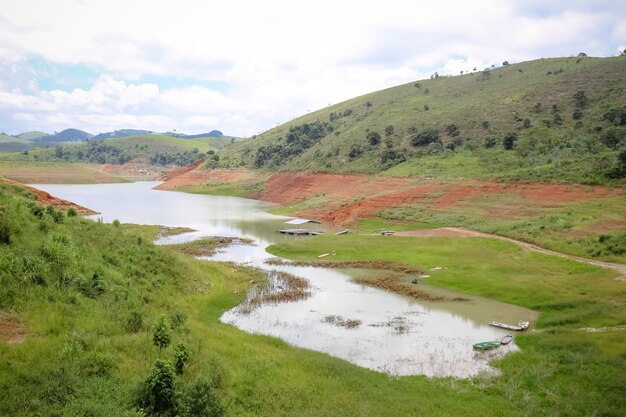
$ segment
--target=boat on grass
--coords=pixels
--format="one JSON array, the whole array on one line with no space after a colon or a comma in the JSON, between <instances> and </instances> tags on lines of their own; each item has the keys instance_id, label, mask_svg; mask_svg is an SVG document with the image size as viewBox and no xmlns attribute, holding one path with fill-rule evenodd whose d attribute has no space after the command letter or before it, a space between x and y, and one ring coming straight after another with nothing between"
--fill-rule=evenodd
<instances>
[{"instance_id":1,"label":"boat on grass","mask_svg":"<svg viewBox=\"0 0 626 417\"><path fill-rule=\"evenodd\" d=\"M505 335L500 341L492 341L480 342L473 345L473 350L484 351L493 349L509 344L513 340L513 336L509 335Z\"/></svg>"},{"instance_id":2,"label":"boat on grass","mask_svg":"<svg viewBox=\"0 0 626 417\"><path fill-rule=\"evenodd\" d=\"M518 325L514 325L493 321L488 324L491 326L513 331L522 331L527 330L530 324L528 321L519 321Z\"/></svg>"}]
</instances>

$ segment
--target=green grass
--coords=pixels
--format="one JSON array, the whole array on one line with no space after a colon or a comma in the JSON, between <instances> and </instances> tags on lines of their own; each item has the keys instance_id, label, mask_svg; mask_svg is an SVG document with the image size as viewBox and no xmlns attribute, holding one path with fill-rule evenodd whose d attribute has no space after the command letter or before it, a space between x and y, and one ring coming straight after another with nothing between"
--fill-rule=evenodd
<instances>
[{"instance_id":1,"label":"green grass","mask_svg":"<svg viewBox=\"0 0 626 417\"><path fill-rule=\"evenodd\" d=\"M320 236L313 239L304 239L271 246L268 250L272 254L291 259L316 260L319 253L337 250L333 260L389 260L402 263L425 270L439 266L446 266L446 270L430 271L429 283L542 311L540 324L558 323L565 319L579 327L592 326L610 326L626 324L626 307L623 302L626 290L623 282L615 280L615 272L582 263L548 255L527 251L512 243L488 238L453 238L449 237L429 238L402 237L397 236L346 235L342 236ZM552 306L565 301L573 305L562 310ZM602 314L592 314L591 307L602 308ZM581 315L569 317L573 311L578 311Z\"/></svg>"},{"instance_id":2,"label":"green grass","mask_svg":"<svg viewBox=\"0 0 626 417\"><path fill-rule=\"evenodd\" d=\"M323 236L271 246L268 251L276 255L293 259L316 260L318 254L333 249L337 251L334 260L364 260L378 259L391 260L425 269L446 265L446 270L429 271L431 284L524 306L539 311L538 332L517 335L516 342L523 350L498 361L504 375L494 379L475 378L471 383L473 387L510 401L512 409L526 415L623 415L623 400L615 395L626 386L626 334L624 330L605 333L586 333L576 330L582 327L620 326L626 322L625 287L623 281L616 280L613 272L573 261L525 251L511 243L482 238L424 238L345 235L341 236ZM611 405L615 399L622 405Z\"/></svg>"},{"instance_id":3,"label":"green grass","mask_svg":"<svg viewBox=\"0 0 626 417\"><path fill-rule=\"evenodd\" d=\"M177 381L185 386L202 374L212 379L228 416L459 416L624 415L624 333L586 334L571 330L575 325L623 323L623 297L606 271L524 253L499 242L466 241L487 254L451 241L440 241L447 249L436 249L432 243L416 248L401 239L391 238L383 256L410 263L417 249L425 254L418 264L448 262L452 286L483 292L493 283L500 297L527 302L546 313L541 324L550 330L517 337L521 350L498 362L503 375L462 380L418 377L389 377L316 352L295 348L275 338L248 334L218 321L223 312L239 303L258 271L233 265L198 261L146 242L147 231L124 225L118 227L73 217L62 217L58 223L45 211L41 219L32 214L28 192L0 183L0 236L7 231L11 243L0 243L0 323L9 311L13 320L23 327L23 342L8 344L0 334L0 414L14 416L52 415L128 416L138 415L133 408L133 391L148 375L155 359L173 357L172 345L161 352L152 345L150 327L163 314L171 324L171 317L186 317L183 327L172 331L173 344L184 340L192 354L184 375ZM326 248L332 244L339 258L373 252L380 239L348 236L300 241ZM532 279L539 268L549 277L534 298L524 290L506 296L506 292ZM494 268L522 264L527 269L504 278L488 267L494 251L503 258ZM580 309L602 307L598 318L586 317ZM462 265L462 256L480 256L472 267ZM470 280L463 274L462 267L483 273ZM102 291L94 291L93 272L98 274ZM570 313L577 320L560 324ZM432 276L446 286L446 276ZM561 288L564 282L576 284L571 288ZM453 251L465 251L457 257Z\"/></svg>"},{"instance_id":4,"label":"green grass","mask_svg":"<svg viewBox=\"0 0 626 417\"><path fill-rule=\"evenodd\" d=\"M368 230L383 228L405 230L444 227L461 227L501 235L528 242L560 252L591 258L626 263L626 234L621 225L626 224L626 197L622 196L587 200L565 204L556 204L550 207L525 203L513 195L485 195L467 199L455 206L437 210L423 206L404 206L381 211L378 218L370 219L361 222L359 227ZM493 214L503 210L509 213L505 219ZM517 208L519 212L516 216L510 214Z\"/></svg>"},{"instance_id":5,"label":"green grass","mask_svg":"<svg viewBox=\"0 0 626 417\"><path fill-rule=\"evenodd\" d=\"M254 166L261 147L273 149L268 160L259 166L264 169L277 170L374 173L388 170L392 175L415 175L442 178L481 178L578 183L624 184L624 171L620 174L618 156L624 150L626 130L623 126L615 127L603 117L608 110L624 108L626 61L624 57L598 58L576 58L572 57L535 60L493 69L487 78L481 72L423 80L406 84L358 97L308 114L223 150L220 162L225 167ZM318 123L324 126L322 137L300 135L297 150L287 137L294 131ZM426 146L411 146L411 136L427 129L436 129L441 140ZM615 148L609 148L599 140L608 129L617 129L622 139ZM573 95L581 89L589 99L582 109L583 116L578 121L572 117L577 105ZM504 150L503 140L508 132L514 132L519 136L513 150ZM391 150L408 160L402 164L399 158L388 164L383 162L383 155ZM382 137L380 143L371 145L366 137L374 131ZM484 144L487 137L495 140L494 147L487 149ZM362 153L351 156L351 150L357 145ZM560 123L553 122L556 114L562 119ZM457 129L447 130L453 124Z\"/></svg>"},{"instance_id":6,"label":"green grass","mask_svg":"<svg viewBox=\"0 0 626 417\"><path fill-rule=\"evenodd\" d=\"M237 183L206 183L204 184L181 186L176 188L176 191L180 191L189 193L198 194L217 195L239 197L246 197L258 190L260 184L255 184L249 185Z\"/></svg>"}]
</instances>

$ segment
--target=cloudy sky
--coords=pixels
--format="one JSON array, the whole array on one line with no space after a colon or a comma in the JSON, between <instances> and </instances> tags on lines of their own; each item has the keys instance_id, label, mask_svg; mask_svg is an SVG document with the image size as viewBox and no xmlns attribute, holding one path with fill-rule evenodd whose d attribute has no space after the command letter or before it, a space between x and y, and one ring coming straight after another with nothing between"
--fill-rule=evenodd
<instances>
[{"instance_id":1,"label":"cloudy sky","mask_svg":"<svg viewBox=\"0 0 626 417\"><path fill-rule=\"evenodd\" d=\"M0 0L0 130L13 135L30 130L59 131L71 127L97 133L126 128L197 133L218 129L229 135L250 136L307 112L372 91L427 77L434 72L458 75L459 71L544 57L569 56L584 52L591 56L614 56L626 48L626 0L440 0L432 1L388 0L318 0L314 1L244 0L213 1L189 0Z\"/></svg>"}]
</instances>

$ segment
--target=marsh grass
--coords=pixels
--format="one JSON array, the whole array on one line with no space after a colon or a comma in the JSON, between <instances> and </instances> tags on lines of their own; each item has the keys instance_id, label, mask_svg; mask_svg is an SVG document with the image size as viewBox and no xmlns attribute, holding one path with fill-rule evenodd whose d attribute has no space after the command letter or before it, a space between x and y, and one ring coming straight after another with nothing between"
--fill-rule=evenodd
<instances>
[{"instance_id":1,"label":"marsh grass","mask_svg":"<svg viewBox=\"0 0 626 417\"><path fill-rule=\"evenodd\" d=\"M229 246L233 244L250 244L254 241L250 238L228 237L210 237L200 239L185 243L169 245L172 249L185 254L198 257L200 256L209 257L214 255L216 251L221 248Z\"/></svg>"},{"instance_id":2,"label":"marsh grass","mask_svg":"<svg viewBox=\"0 0 626 417\"><path fill-rule=\"evenodd\" d=\"M388 273L373 277L369 276L363 277L358 277L354 280L358 283L372 286L408 296L419 300L430 301L447 301L452 300L447 297L435 295L416 287L416 284L409 284L405 282L405 277L399 274ZM461 297L455 297L455 301L461 301Z\"/></svg>"},{"instance_id":3,"label":"marsh grass","mask_svg":"<svg viewBox=\"0 0 626 417\"><path fill-rule=\"evenodd\" d=\"M358 328L362 323L362 321L357 319L346 319L340 316L336 315L328 315L323 318L322 322L330 324L348 329Z\"/></svg>"},{"instance_id":4,"label":"marsh grass","mask_svg":"<svg viewBox=\"0 0 626 417\"><path fill-rule=\"evenodd\" d=\"M265 283L258 285L251 289L246 300L239 306L239 311L244 314L248 314L253 310L265 304L271 304L297 301L308 298L311 294L309 282L307 280L283 271L272 270L265 272L266 278Z\"/></svg>"}]
</instances>

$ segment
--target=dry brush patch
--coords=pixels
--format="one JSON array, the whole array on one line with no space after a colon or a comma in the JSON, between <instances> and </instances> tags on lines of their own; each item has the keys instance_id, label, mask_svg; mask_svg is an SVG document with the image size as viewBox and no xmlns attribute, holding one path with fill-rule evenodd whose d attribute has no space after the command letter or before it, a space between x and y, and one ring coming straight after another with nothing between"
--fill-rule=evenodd
<instances>
[{"instance_id":1,"label":"dry brush patch","mask_svg":"<svg viewBox=\"0 0 626 417\"><path fill-rule=\"evenodd\" d=\"M0 342L13 343L22 343L25 339L25 330L23 324L16 313L12 311L0 310Z\"/></svg>"},{"instance_id":2,"label":"dry brush patch","mask_svg":"<svg viewBox=\"0 0 626 417\"><path fill-rule=\"evenodd\" d=\"M335 315L329 315L325 316L322 322L349 329L358 328L362 323L362 321L357 319L346 319L341 316Z\"/></svg>"},{"instance_id":3,"label":"dry brush patch","mask_svg":"<svg viewBox=\"0 0 626 417\"><path fill-rule=\"evenodd\" d=\"M251 244L253 240L249 238L229 237L209 237L186 243L169 245L171 248L185 254L196 257L201 256L213 256L218 249L234 244ZM184 233L187 231L183 231L179 233Z\"/></svg>"},{"instance_id":4,"label":"dry brush patch","mask_svg":"<svg viewBox=\"0 0 626 417\"><path fill-rule=\"evenodd\" d=\"M408 284L404 282L401 274L389 273L379 277L360 277L355 280L358 283L372 286L405 295L419 300L428 301L449 301L449 298L432 294L419 288L415 288L415 284ZM453 301L461 301L461 297L456 297Z\"/></svg>"},{"instance_id":5,"label":"dry brush patch","mask_svg":"<svg viewBox=\"0 0 626 417\"><path fill-rule=\"evenodd\" d=\"M244 314L248 314L253 310L265 304L290 302L302 300L308 298L311 294L309 282L304 279L283 271L272 270L267 272L266 277L267 280L265 285L252 288L249 293L247 298L240 306L240 312Z\"/></svg>"},{"instance_id":6,"label":"dry brush patch","mask_svg":"<svg viewBox=\"0 0 626 417\"><path fill-rule=\"evenodd\" d=\"M341 261L286 261L279 258L272 258L265 261L268 264L272 265L307 266L333 268L355 268L362 269L383 270L409 274L421 274L424 272L419 269L395 262L376 260L363 260Z\"/></svg>"}]
</instances>

